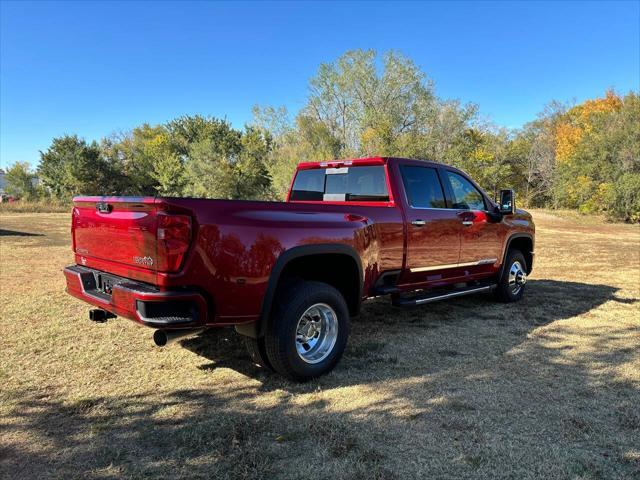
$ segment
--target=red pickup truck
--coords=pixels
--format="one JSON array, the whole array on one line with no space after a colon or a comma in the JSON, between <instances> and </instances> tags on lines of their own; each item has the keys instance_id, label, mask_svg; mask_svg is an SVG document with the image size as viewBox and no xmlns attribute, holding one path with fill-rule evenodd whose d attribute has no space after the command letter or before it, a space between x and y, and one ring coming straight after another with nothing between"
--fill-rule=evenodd
<instances>
[{"instance_id":1,"label":"red pickup truck","mask_svg":"<svg viewBox=\"0 0 640 480\"><path fill-rule=\"evenodd\" d=\"M427 161L378 157L299 164L286 202L240 201L182 198L124 197L74 197L72 236L76 264L64 269L68 293L98 307L90 311L90 319L101 322L119 315L155 329L154 340L158 344L211 327L232 326L245 337L250 357L257 363L295 380L306 380L333 369L346 347L350 317L357 315L363 299L389 294L395 306L411 306L468 294L491 291L501 301L512 302L521 299L534 259L534 226L530 213L516 209L512 190L502 190L497 204L472 180L457 168Z\"/></svg>"}]
</instances>

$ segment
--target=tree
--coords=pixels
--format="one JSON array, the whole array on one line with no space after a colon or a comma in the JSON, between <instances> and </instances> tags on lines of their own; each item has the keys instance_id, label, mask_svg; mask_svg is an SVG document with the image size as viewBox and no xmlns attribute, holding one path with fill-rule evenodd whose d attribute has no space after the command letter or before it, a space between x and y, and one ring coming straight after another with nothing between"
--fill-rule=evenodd
<instances>
[{"instance_id":1,"label":"tree","mask_svg":"<svg viewBox=\"0 0 640 480\"><path fill-rule=\"evenodd\" d=\"M165 127L168 131L170 143L173 149L183 160L187 160L192 146L197 144L203 141L210 140L212 146L217 154L224 154L228 152L238 153L241 132L233 129L228 121L211 117L204 117L200 115L190 116L186 115L178 118L167 123Z\"/></svg>"},{"instance_id":2,"label":"tree","mask_svg":"<svg viewBox=\"0 0 640 480\"><path fill-rule=\"evenodd\" d=\"M37 195L34 183L36 179L35 175L31 170L30 165L26 162L16 162L7 169L5 177L6 182L6 192L10 195L27 200L33 200Z\"/></svg>"},{"instance_id":3,"label":"tree","mask_svg":"<svg viewBox=\"0 0 640 480\"><path fill-rule=\"evenodd\" d=\"M216 122L212 129L207 128L207 135L195 135L191 138L201 138L190 145L185 156L185 183L184 192L189 195L207 198L247 199L262 199L272 196L270 190L271 182L266 163L272 144L269 135L257 129L247 128L245 133L232 129L228 122Z\"/></svg>"},{"instance_id":4,"label":"tree","mask_svg":"<svg viewBox=\"0 0 640 480\"><path fill-rule=\"evenodd\" d=\"M41 153L41 159L38 168L38 173L44 185L58 199L69 199L74 195L99 195L114 194L119 191L120 174L108 160L103 156L99 146L95 141L89 144L75 135L67 135L58 138L54 138L52 144L47 151Z\"/></svg>"},{"instance_id":5,"label":"tree","mask_svg":"<svg viewBox=\"0 0 640 480\"><path fill-rule=\"evenodd\" d=\"M374 51L353 50L346 53L334 62L320 65L317 75L310 80L308 101L293 122L288 121L285 109L254 108L254 124L271 132L274 146L268 164L275 194L279 199L284 197L297 163L305 161L380 155L391 156L408 156L452 163L471 151L466 143L466 133L475 117L478 109L473 105L460 106L459 102L439 100L435 95L432 82L411 60L395 52L387 52L380 59Z\"/></svg>"},{"instance_id":6,"label":"tree","mask_svg":"<svg viewBox=\"0 0 640 480\"><path fill-rule=\"evenodd\" d=\"M434 117L439 110L431 82L421 70L409 59L395 52L388 52L381 57L382 68L380 73L377 68L377 54L372 50L353 50L345 53L333 63L321 64L316 76L310 80L310 93L307 104L299 116L306 120L305 124L313 126L315 121L323 125L325 134L333 140L328 142L337 145L339 156L369 155L391 155L399 153L401 147L407 148L408 140L426 134Z\"/></svg>"}]
</instances>

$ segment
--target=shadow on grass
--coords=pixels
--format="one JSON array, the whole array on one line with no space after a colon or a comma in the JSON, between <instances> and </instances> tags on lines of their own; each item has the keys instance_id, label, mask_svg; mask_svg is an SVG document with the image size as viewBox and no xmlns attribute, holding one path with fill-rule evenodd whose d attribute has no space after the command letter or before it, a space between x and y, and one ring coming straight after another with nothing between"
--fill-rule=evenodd
<instances>
[{"instance_id":1,"label":"shadow on grass","mask_svg":"<svg viewBox=\"0 0 640 480\"><path fill-rule=\"evenodd\" d=\"M609 375L605 389L598 386L598 376L590 365L605 364L611 369L628 363L637 350L619 346L619 338L632 334L628 327L593 333L595 340L591 351L572 356L570 343L556 344L565 329L561 322L529 342L525 341L537 327L586 313L609 301L630 303L616 297L617 289L608 286L532 279L521 303L499 305L480 295L409 310L397 310L379 299L365 304L361 317L354 322L349 346L342 361L333 373L303 385L289 383L250 364L240 337L225 329L182 342L183 346L212 361L204 369L231 368L249 377L248 381L215 384L197 389L158 390L144 394L61 401L55 395L28 391L4 393L2 398L15 406L0 418L0 432L11 441L0 444L0 465L6 478L54 476L62 478L212 478L221 479L306 478L390 479L399 478L629 478L640 472L633 453L640 430L640 416L637 412L638 385ZM357 397L331 397L332 409L322 393L339 393L354 385Z\"/></svg>"},{"instance_id":2,"label":"shadow on grass","mask_svg":"<svg viewBox=\"0 0 640 480\"><path fill-rule=\"evenodd\" d=\"M19 231L0 229L0 236L10 236L31 237L38 237L45 236L44 234L38 233L34 233Z\"/></svg>"},{"instance_id":3,"label":"shadow on grass","mask_svg":"<svg viewBox=\"0 0 640 480\"><path fill-rule=\"evenodd\" d=\"M412 369L407 371L402 364L399 353L388 352L386 346L394 344L392 336L408 332L429 336L429 331L455 324L461 328L467 328L481 336L492 334L483 330L498 328L511 328L510 342L499 344L500 351L504 351L521 342L531 329L586 313L609 301L627 304L636 303L637 299L617 298L616 293L618 289L610 286L551 280L530 280L522 301L512 304L497 303L488 295L477 295L403 309L394 308L384 298L364 303L360 317L352 321L352 329L350 341L342 361L337 368L364 368L368 371L356 377L349 376L347 383L358 382L369 377L397 378L417 373ZM241 336L235 334L232 329L213 329L200 336L181 341L182 346L213 362L199 368L210 370L228 368L261 381L264 389L283 388L287 385L264 369L252 364L247 356ZM438 355L452 357L473 356L472 346L460 340L458 349L444 348L437 349ZM317 380L322 384L339 385L342 380L329 376ZM379 363L398 367L374 370Z\"/></svg>"}]
</instances>

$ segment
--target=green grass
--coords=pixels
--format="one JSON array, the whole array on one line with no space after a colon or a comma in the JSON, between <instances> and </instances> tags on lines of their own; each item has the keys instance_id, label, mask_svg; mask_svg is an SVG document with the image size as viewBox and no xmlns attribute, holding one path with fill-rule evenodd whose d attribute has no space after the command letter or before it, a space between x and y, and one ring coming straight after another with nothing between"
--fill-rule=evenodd
<instances>
[{"instance_id":1,"label":"green grass","mask_svg":"<svg viewBox=\"0 0 640 480\"><path fill-rule=\"evenodd\" d=\"M68 214L0 214L0 475L4 478L210 478L231 479L284 478L355 479L464 478L625 479L640 476L640 228L630 225L612 224L533 211L537 226L537 261L523 301L515 305L496 304L484 296L469 297L407 310L393 309L385 298L365 303L361 317L354 320L345 357L333 373L307 384L291 384L250 364L238 337L230 330L216 330L160 350L151 344L151 331L120 318L98 326L87 321L87 306L65 294L62 267L71 263Z\"/></svg>"}]
</instances>

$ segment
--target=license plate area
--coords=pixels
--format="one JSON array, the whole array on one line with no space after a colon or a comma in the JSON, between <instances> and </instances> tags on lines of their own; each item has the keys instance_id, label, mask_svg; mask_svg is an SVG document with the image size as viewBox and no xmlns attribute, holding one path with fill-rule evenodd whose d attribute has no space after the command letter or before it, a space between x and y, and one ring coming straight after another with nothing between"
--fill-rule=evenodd
<instances>
[{"instance_id":1,"label":"license plate area","mask_svg":"<svg viewBox=\"0 0 640 480\"><path fill-rule=\"evenodd\" d=\"M118 277L100 272L94 272L95 286L95 291L99 293L102 296L110 298L112 294L113 287L122 281L121 277Z\"/></svg>"}]
</instances>

